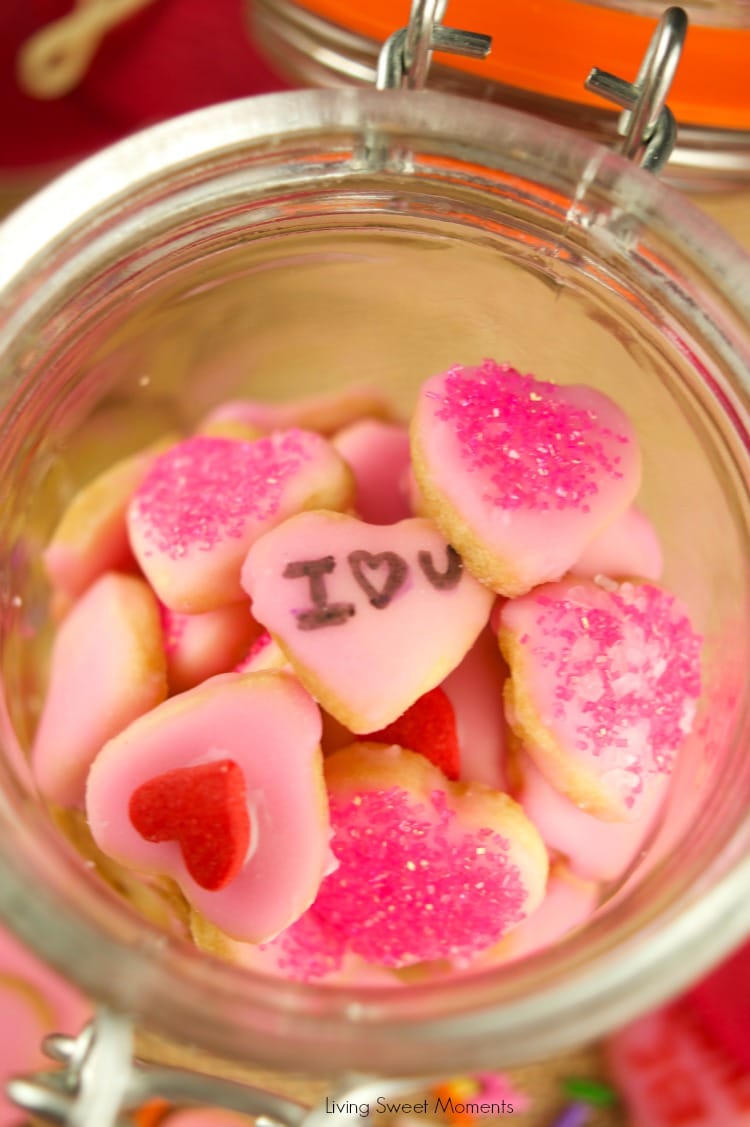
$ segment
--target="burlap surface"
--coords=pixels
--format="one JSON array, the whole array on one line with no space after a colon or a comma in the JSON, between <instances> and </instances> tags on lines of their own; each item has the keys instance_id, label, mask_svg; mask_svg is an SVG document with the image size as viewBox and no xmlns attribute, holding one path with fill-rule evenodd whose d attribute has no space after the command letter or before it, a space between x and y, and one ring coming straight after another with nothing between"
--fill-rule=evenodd
<instances>
[{"instance_id":1,"label":"burlap surface","mask_svg":"<svg viewBox=\"0 0 750 1127\"><path fill-rule=\"evenodd\" d=\"M513 1124L517 1127L550 1127L556 1117L570 1101L563 1088L564 1079L572 1077L591 1080L607 1080L601 1049L593 1045L562 1056L536 1064L510 1069L506 1073L514 1090L526 1097L528 1107L523 1111L515 1110L512 1115L475 1120L485 1127ZM142 1037L138 1046L140 1055L148 1059L221 1075L228 1079L239 1080L310 1105L320 1103L334 1092L334 1081L322 1079L312 1080L295 1071L294 1062L290 1060L288 1073L282 1074L219 1062L196 1053L187 1056L183 1047L173 1047L156 1038ZM591 1108L588 1127L632 1127L622 1107L614 1106L609 1108ZM405 1127L407 1122L426 1127L438 1121L451 1122L446 1116L420 1115L398 1117L398 1127ZM432 1091L427 1088L402 1098L419 1100L429 1096L428 1108L433 1107ZM377 1115L378 1127L393 1127L394 1119Z\"/></svg>"}]
</instances>

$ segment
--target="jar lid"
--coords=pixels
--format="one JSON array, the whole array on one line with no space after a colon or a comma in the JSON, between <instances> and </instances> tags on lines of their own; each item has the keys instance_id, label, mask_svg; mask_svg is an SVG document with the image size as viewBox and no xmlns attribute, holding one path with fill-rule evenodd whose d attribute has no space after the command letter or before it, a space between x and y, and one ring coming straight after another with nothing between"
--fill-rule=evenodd
<instances>
[{"instance_id":1,"label":"jar lid","mask_svg":"<svg viewBox=\"0 0 750 1127\"><path fill-rule=\"evenodd\" d=\"M530 92L577 103L601 106L601 98L584 90L583 83L593 63L623 76L635 75L655 19L664 5L647 1L626 6L583 0L527 0L522 4L483 0L460 0L460 25L493 36L492 54L484 61L436 54L437 59L451 67ZM735 130L750 130L750 98L747 91L747 69L750 64L750 2L738 0L734 3L687 5L691 22L688 45L670 96L670 106L679 122ZM347 0L297 0L298 5L311 13L359 35L382 43L404 21L404 0L381 0L353 5Z\"/></svg>"}]
</instances>

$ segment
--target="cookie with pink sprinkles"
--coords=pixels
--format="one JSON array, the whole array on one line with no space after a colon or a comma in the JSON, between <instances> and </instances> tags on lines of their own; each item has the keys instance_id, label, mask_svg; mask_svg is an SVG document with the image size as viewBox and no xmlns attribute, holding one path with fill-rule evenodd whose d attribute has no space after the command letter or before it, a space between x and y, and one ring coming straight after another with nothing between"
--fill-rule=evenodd
<instances>
[{"instance_id":1,"label":"cookie with pink sprinkles","mask_svg":"<svg viewBox=\"0 0 750 1127\"><path fill-rule=\"evenodd\" d=\"M637 819L659 776L670 776L680 748L691 730L701 689L700 639L680 601L654 584L571 579L546 585L504 605L500 615L499 643L512 674L504 689L508 721L541 772L554 787L587 812L605 821L628 821Z\"/></svg>"},{"instance_id":2,"label":"cookie with pink sprinkles","mask_svg":"<svg viewBox=\"0 0 750 1127\"><path fill-rule=\"evenodd\" d=\"M134 494L128 509L128 530L132 549L143 571L164 605L178 612L196 614L246 599L240 581L240 568L250 546L263 534L297 512L319 507L337 510L348 506L354 494L351 470L325 439L315 433L292 428L252 441L198 435L173 446L155 461Z\"/></svg>"},{"instance_id":3,"label":"cookie with pink sprinkles","mask_svg":"<svg viewBox=\"0 0 750 1127\"><path fill-rule=\"evenodd\" d=\"M337 865L324 879L311 909L284 936L277 954L291 977L309 979L338 971L345 957L353 955L378 966L401 968L430 960L450 959L457 965L467 964L477 953L492 946L533 912L543 898L548 869L547 854L538 833L512 798L478 784L451 783L435 765L406 748L358 742L329 756L324 764L332 827L331 846Z\"/></svg>"},{"instance_id":4,"label":"cookie with pink sprinkles","mask_svg":"<svg viewBox=\"0 0 750 1127\"><path fill-rule=\"evenodd\" d=\"M411 427L412 464L423 515L431 518L477 578L500 594L512 597L525 593L538 584L561 578L580 556L589 541L629 506L640 485L641 461L637 438L632 424L616 404L592 387L560 386L522 374L506 364L487 359L479 367L456 366L427 380L420 390Z\"/></svg>"}]
</instances>

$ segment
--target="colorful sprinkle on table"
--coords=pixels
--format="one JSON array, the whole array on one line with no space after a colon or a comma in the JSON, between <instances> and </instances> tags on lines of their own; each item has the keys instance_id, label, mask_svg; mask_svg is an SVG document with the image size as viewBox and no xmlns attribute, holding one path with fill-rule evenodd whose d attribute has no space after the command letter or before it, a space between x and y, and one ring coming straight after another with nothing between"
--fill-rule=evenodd
<instances>
[{"instance_id":1,"label":"colorful sprinkle on table","mask_svg":"<svg viewBox=\"0 0 750 1127\"><path fill-rule=\"evenodd\" d=\"M551 1127L584 1127L590 1118L591 1105L585 1103L576 1101L566 1107L558 1118L556 1118Z\"/></svg>"},{"instance_id":2,"label":"colorful sprinkle on table","mask_svg":"<svg viewBox=\"0 0 750 1127\"><path fill-rule=\"evenodd\" d=\"M566 1077L562 1082L562 1087L565 1094L570 1099L583 1102L596 1107L609 1107L617 1102L618 1096L612 1087L599 1080L583 1077Z\"/></svg>"},{"instance_id":3,"label":"colorful sprinkle on table","mask_svg":"<svg viewBox=\"0 0 750 1127\"><path fill-rule=\"evenodd\" d=\"M494 1109L486 1115L509 1114L523 1112L529 1107L529 1098L514 1085L510 1077L502 1072L481 1072L471 1075L455 1077L431 1088L431 1093L440 1104L440 1108L448 1122L455 1127L465 1127L485 1117L485 1113L466 1105L495 1105L503 1109L500 1113Z\"/></svg>"}]
</instances>

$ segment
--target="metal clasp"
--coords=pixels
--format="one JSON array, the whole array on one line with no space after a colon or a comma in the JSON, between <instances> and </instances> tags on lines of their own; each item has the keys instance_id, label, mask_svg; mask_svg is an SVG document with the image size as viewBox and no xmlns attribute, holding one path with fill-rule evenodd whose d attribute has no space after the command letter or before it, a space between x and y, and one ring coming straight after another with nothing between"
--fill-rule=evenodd
<instances>
[{"instance_id":1,"label":"metal clasp","mask_svg":"<svg viewBox=\"0 0 750 1127\"><path fill-rule=\"evenodd\" d=\"M675 119L666 102L683 49L688 23L686 12L681 7L671 7L664 12L653 35L635 81L632 83L594 67L585 82L586 88L623 108L618 123L618 132L622 139L618 151L648 170L657 172L667 163L676 142L677 128Z\"/></svg>"},{"instance_id":2,"label":"metal clasp","mask_svg":"<svg viewBox=\"0 0 750 1127\"><path fill-rule=\"evenodd\" d=\"M669 7L661 17L634 82L630 82L595 67L585 81L586 88L624 109L618 121L618 133L622 139L618 148L623 155L650 171L659 172L668 160L676 143L677 126L673 115L666 102L683 49L688 23L686 12L681 7ZM447 0L412 0L409 25L393 33L384 44L379 55L375 87L380 90L397 88L420 89L424 87L433 51L437 50L478 59L486 58L491 48L491 37L483 34L442 26Z\"/></svg>"},{"instance_id":3,"label":"metal clasp","mask_svg":"<svg viewBox=\"0 0 750 1127\"><path fill-rule=\"evenodd\" d=\"M489 35L442 26L442 21L448 0L412 0L409 26L396 31L386 40L379 55L375 87L380 90L400 88L419 89L424 87L431 60L433 50L480 59L486 58L491 49L492 39Z\"/></svg>"},{"instance_id":4,"label":"metal clasp","mask_svg":"<svg viewBox=\"0 0 750 1127\"><path fill-rule=\"evenodd\" d=\"M61 1127L128 1127L120 1115L131 1072L132 1052L132 1029L126 1018L101 1008L92 1022L75 1038L51 1034L43 1043L44 1052L52 1060L64 1066L59 1070L37 1073L32 1076L9 1080L6 1092L16 1105L36 1118Z\"/></svg>"},{"instance_id":5,"label":"metal clasp","mask_svg":"<svg viewBox=\"0 0 750 1127\"><path fill-rule=\"evenodd\" d=\"M132 1127L129 1113L158 1097L173 1106L195 1106L219 1108L255 1118L256 1127L326 1127L330 1122L339 1127L351 1127L362 1119L355 1110L361 1102L374 1103L377 1096L393 1097L421 1090L425 1085L436 1082L436 1077L403 1077L384 1080L352 1072L342 1077L333 1094L338 1113L332 1121L328 1102L313 1107L247 1084L184 1069L151 1064L135 1059L132 1054L132 1030L128 1019L100 1007L93 1021L76 1037L53 1035L44 1040L45 1055L64 1066L60 1069L11 1080L6 1089L15 1104L39 1120L57 1127Z\"/></svg>"},{"instance_id":6,"label":"metal clasp","mask_svg":"<svg viewBox=\"0 0 750 1127\"><path fill-rule=\"evenodd\" d=\"M75 1038L57 1035L46 1038L43 1048L48 1057L62 1065L62 1069L11 1080L7 1086L8 1094L15 1104L41 1121L60 1127L130 1127L132 1120L125 1115L157 1097L174 1105L205 1106L220 1108L255 1117L257 1125L264 1127L302 1127L311 1111L303 1104L245 1084L182 1069L148 1064L134 1059L132 1049L132 1030L128 1019L102 1008L98 1010L93 1021Z\"/></svg>"}]
</instances>

